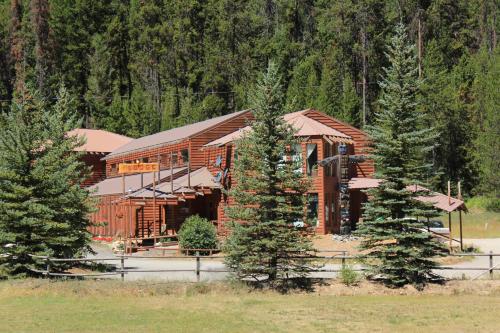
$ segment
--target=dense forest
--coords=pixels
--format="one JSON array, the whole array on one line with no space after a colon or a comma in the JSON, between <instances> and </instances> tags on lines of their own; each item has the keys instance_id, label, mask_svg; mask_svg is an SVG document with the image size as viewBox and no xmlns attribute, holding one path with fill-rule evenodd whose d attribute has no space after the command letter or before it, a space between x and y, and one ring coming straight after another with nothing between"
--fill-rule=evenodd
<instances>
[{"instance_id":1,"label":"dense forest","mask_svg":"<svg viewBox=\"0 0 500 333\"><path fill-rule=\"evenodd\" d=\"M485 193L498 197L499 179L499 67L497 43L499 0L175 0L0 0L0 99L3 112L8 112L11 103L22 96L25 89L35 89L49 101L55 101L60 85L64 85L77 102L85 127L104 129L136 137L242 109L248 106L248 92L271 59L276 63L283 78L287 106L291 111L312 107L360 127L369 125L378 109L382 68L387 65L386 46L397 23L403 22L417 50L419 76L425 81L419 94L418 107L440 134L438 145L431 157L437 179L436 186L443 191L449 179L454 183L461 180L466 194Z\"/></svg>"}]
</instances>

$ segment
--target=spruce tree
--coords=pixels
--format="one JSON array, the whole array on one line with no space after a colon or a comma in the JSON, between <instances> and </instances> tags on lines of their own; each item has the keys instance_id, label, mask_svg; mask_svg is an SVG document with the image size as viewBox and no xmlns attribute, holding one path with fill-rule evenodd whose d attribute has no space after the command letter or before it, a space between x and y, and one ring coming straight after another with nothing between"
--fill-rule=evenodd
<instances>
[{"instance_id":1,"label":"spruce tree","mask_svg":"<svg viewBox=\"0 0 500 333\"><path fill-rule=\"evenodd\" d=\"M373 125L368 127L368 131L373 141L373 145L371 154L376 166L376 177L384 180L379 187L368 191L369 202L364 206L364 222L360 224L358 232L363 238L361 248L369 251L371 256L377 258L368 262L372 276L382 279L387 285L395 287L412 284L421 289L433 277L432 269L436 267L433 257L442 253L442 248L429 233L420 231L426 226L417 220L418 217L431 217L435 212L432 207L415 200L416 196L422 195L422 191L414 191L417 185L424 186L423 178L431 164L425 163L425 157L435 144L436 136L432 128L424 127L423 113L418 112L416 98L421 82L418 78L418 70L414 47L407 42L408 38L404 26L399 24L389 46L388 56L390 65L385 71L385 76L381 83L382 95L379 101L380 110L376 115Z\"/></svg>"},{"instance_id":2,"label":"spruce tree","mask_svg":"<svg viewBox=\"0 0 500 333\"><path fill-rule=\"evenodd\" d=\"M500 157L499 153L500 149L500 113L498 110L498 102L500 99L499 78L500 66L500 50L497 48L491 55L484 49L477 55L475 61L478 68L475 80L473 85L474 97L474 113L478 119L477 120L478 133L475 143L474 151L473 155L480 175L479 193L489 196L498 200L500 197Z\"/></svg>"},{"instance_id":3,"label":"spruce tree","mask_svg":"<svg viewBox=\"0 0 500 333\"><path fill-rule=\"evenodd\" d=\"M236 143L237 158L234 164L234 177L236 184L229 192L235 203L227 208L227 214L233 221L229 237L225 245L227 267L231 268L237 277L243 279L253 279L265 282L272 288L289 288L292 282L302 281L307 274L307 264L303 257L307 251L312 250L312 244L308 237L308 230L294 227L294 223L303 220L304 216L305 195L310 181L297 171L301 166L300 159L292 158L294 148L299 142L294 135L294 129L284 121L284 98L277 67L271 62L266 73L259 81L251 99L255 117L252 126L253 130Z\"/></svg>"},{"instance_id":4,"label":"spruce tree","mask_svg":"<svg viewBox=\"0 0 500 333\"><path fill-rule=\"evenodd\" d=\"M89 249L90 234L87 230L89 223L88 216L91 210L91 202L88 191L82 188L80 184L88 174L85 165L80 160L81 154L73 151L84 143L81 138L67 136L66 132L74 128L79 123L73 114L74 108L66 89L61 89L57 103L50 109L36 96L25 96L23 104L13 104L10 114L5 115L0 133L0 255L0 270L3 274L18 275L29 273L29 267L37 268L37 262L28 255L45 255L53 257L72 257Z\"/></svg>"}]
</instances>

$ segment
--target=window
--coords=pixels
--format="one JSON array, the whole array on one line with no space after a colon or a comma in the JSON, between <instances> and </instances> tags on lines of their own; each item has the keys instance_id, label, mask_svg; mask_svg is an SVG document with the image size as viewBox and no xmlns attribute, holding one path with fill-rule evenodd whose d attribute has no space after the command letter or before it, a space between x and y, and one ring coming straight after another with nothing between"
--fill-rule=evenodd
<instances>
[{"instance_id":1,"label":"window","mask_svg":"<svg viewBox=\"0 0 500 333\"><path fill-rule=\"evenodd\" d=\"M176 166L178 163L178 157L177 153L173 153L171 156L171 162L173 166Z\"/></svg>"},{"instance_id":2,"label":"window","mask_svg":"<svg viewBox=\"0 0 500 333\"><path fill-rule=\"evenodd\" d=\"M185 149L181 150L181 155L183 163L188 163L189 161L189 153L188 149Z\"/></svg>"},{"instance_id":3,"label":"window","mask_svg":"<svg viewBox=\"0 0 500 333\"><path fill-rule=\"evenodd\" d=\"M115 164L111 164L111 173L117 172L117 164L113 163Z\"/></svg>"},{"instance_id":4,"label":"window","mask_svg":"<svg viewBox=\"0 0 500 333\"><path fill-rule=\"evenodd\" d=\"M226 149L226 163L225 168L228 169L231 167L231 153L232 151L231 146L227 146Z\"/></svg>"},{"instance_id":5,"label":"window","mask_svg":"<svg viewBox=\"0 0 500 333\"><path fill-rule=\"evenodd\" d=\"M316 175L317 173L317 165L318 159L317 144L307 144L307 175L309 176Z\"/></svg>"},{"instance_id":6,"label":"window","mask_svg":"<svg viewBox=\"0 0 500 333\"><path fill-rule=\"evenodd\" d=\"M294 144L292 148L292 161L297 165L297 169L294 171L301 174L303 172L302 167L302 148L301 144Z\"/></svg>"},{"instance_id":7,"label":"window","mask_svg":"<svg viewBox=\"0 0 500 333\"><path fill-rule=\"evenodd\" d=\"M142 162L144 163L148 163L149 162L149 158L148 157L144 157L143 159L142 157Z\"/></svg>"},{"instance_id":8,"label":"window","mask_svg":"<svg viewBox=\"0 0 500 333\"><path fill-rule=\"evenodd\" d=\"M308 195L307 210L307 222L313 226L317 226L318 222L318 195L317 193L313 193Z\"/></svg>"}]
</instances>

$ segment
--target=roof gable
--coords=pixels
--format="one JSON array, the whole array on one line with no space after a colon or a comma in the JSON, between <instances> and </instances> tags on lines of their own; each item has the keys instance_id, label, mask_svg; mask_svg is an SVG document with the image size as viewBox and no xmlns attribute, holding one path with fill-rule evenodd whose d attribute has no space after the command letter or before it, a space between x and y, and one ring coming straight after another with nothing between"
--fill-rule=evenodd
<instances>
[{"instance_id":1,"label":"roof gable","mask_svg":"<svg viewBox=\"0 0 500 333\"><path fill-rule=\"evenodd\" d=\"M121 135L111 132L103 130L93 129L85 129L79 128L67 132L67 136L75 136L84 137L86 141L84 145L75 149L77 151L82 151L98 153L107 153L111 152L124 145L132 141L132 138Z\"/></svg>"},{"instance_id":2,"label":"roof gable","mask_svg":"<svg viewBox=\"0 0 500 333\"><path fill-rule=\"evenodd\" d=\"M286 114L284 116L285 121L294 127L297 131L296 136L304 137L315 136L324 136L331 137L335 141L351 143L353 138L349 135L337 129L309 116L313 110L309 109ZM206 144L205 147L214 146L219 146L227 144L240 138L246 133L251 130L251 126L247 126L238 130L237 130L222 137ZM317 113L317 114L327 116L317 111L313 111ZM333 117L331 119L336 121Z\"/></svg>"}]
</instances>

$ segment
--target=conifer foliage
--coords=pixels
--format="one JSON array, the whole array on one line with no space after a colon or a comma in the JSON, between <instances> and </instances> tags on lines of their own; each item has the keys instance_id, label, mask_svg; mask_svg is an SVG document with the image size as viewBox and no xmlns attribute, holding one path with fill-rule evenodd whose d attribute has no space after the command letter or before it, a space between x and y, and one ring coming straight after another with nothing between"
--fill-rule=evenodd
<instances>
[{"instance_id":1,"label":"conifer foliage","mask_svg":"<svg viewBox=\"0 0 500 333\"><path fill-rule=\"evenodd\" d=\"M81 138L67 136L66 132L76 127L79 122L75 117L73 105L66 90L61 88L57 103L48 109L37 95L25 96L19 104L14 103L10 112L3 116L0 134L0 255L0 274L19 275L29 273L28 267L36 267L36 263L28 254L47 255L53 257L72 257L88 248L90 234L86 231L89 225L88 214L92 210L88 192L79 186L89 172L80 159L81 155L73 150L84 143Z\"/></svg>"},{"instance_id":2,"label":"conifer foliage","mask_svg":"<svg viewBox=\"0 0 500 333\"><path fill-rule=\"evenodd\" d=\"M252 124L252 130L236 143L237 158L234 164L235 179L239 181L230 191L236 203L227 209L228 216L234 221L230 235L225 245L227 266L234 271L237 278L248 278L265 282L271 287L277 289L290 287L292 282L301 280L307 273L306 261L301 256L313 248L307 234L307 229L294 227L294 223L304 219L305 194L310 182L300 171L302 160L292 156L298 142L294 136L295 130L284 121L284 98L277 67L272 62L268 67L266 74L260 79L252 96L252 106L254 110L255 120Z\"/></svg>"},{"instance_id":3,"label":"conifer foliage","mask_svg":"<svg viewBox=\"0 0 500 333\"><path fill-rule=\"evenodd\" d=\"M435 212L431 207L416 201L415 197L422 194L420 190L416 191L418 185L425 185L423 179L430 165L425 162L425 156L433 147L436 137L432 128L424 128L423 114L417 111L416 97L421 83L418 78L417 65L414 47L407 43L408 38L404 27L401 23L396 28L395 36L391 40L388 53L390 65L385 71L385 77L381 83L382 95L380 101L380 110L377 114L374 124L368 128L373 144L372 156L376 166L376 177L384 180L379 187L367 191L370 199L364 208L364 221L360 225L358 233L364 237L361 247L377 258L371 264L372 275L383 280L387 285L396 287L408 284L421 288L433 277L432 270L436 265L432 258L441 253L442 248L429 233L420 231L425 227L423 223L417 221L417 217L431 217Z\"/></svg>"}]
</instances>

